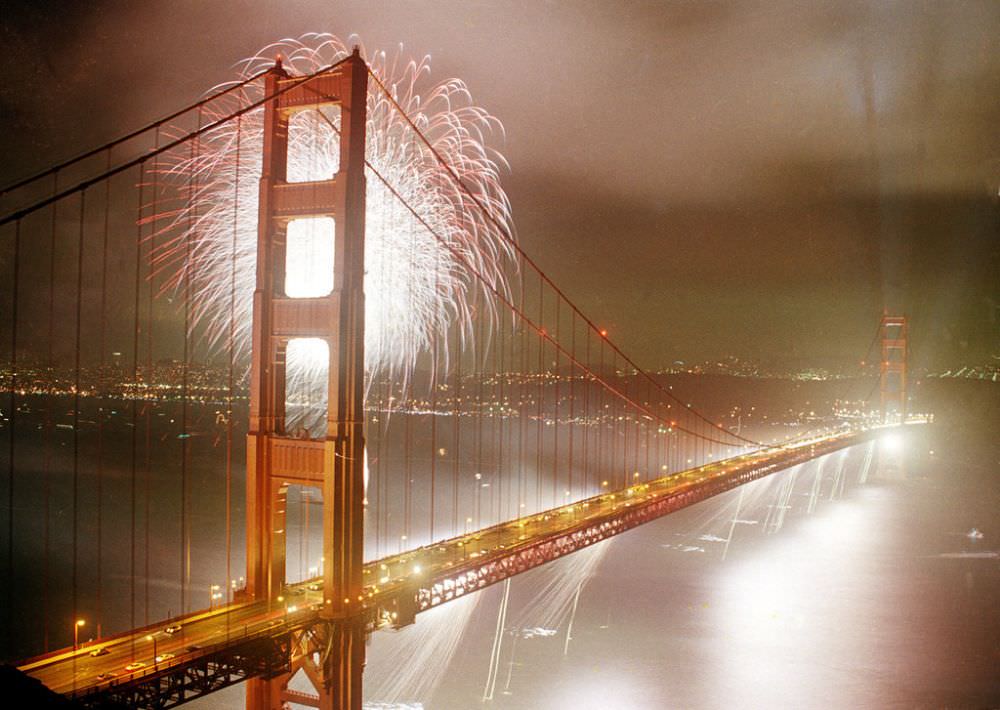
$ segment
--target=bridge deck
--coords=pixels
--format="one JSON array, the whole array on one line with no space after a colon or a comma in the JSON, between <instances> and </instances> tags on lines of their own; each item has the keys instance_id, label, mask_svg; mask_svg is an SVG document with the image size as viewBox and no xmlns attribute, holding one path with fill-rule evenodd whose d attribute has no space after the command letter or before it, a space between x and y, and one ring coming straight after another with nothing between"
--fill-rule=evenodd
<instances>
[{"instance_id":1,"label":"bridge deck","mask_svg":"<svg viewBox=\"0 0 1000 710\"><path fill-rule=\"evenodd\" d=\"M677 510L774 472L873 438L879 429L841 433L789 446L748 454L663 477L368 563L365 567L365 597L356 601L368 617L371 630L409 623L418 612L482 588ZM321 622L319 614L323 601L318 579L291 585L283 599L236 603L185 616L81 646L78 650L64 649L27 661L18 667L56 692L91 699L127 691L135 704L146 691L159 698L159 707L172 706L250 676L277 673L288 660L266 659L270 642L283 650L292 632ZM181 626L174 634L165 633L166 626ZM130 671L125 668L131 663L144 664ZM91 656L96 649L107 650L103 655ZM171 696L163 705L165 688ZM156 645L147 637L155 633Z\"/></svg>"}]
</instances>

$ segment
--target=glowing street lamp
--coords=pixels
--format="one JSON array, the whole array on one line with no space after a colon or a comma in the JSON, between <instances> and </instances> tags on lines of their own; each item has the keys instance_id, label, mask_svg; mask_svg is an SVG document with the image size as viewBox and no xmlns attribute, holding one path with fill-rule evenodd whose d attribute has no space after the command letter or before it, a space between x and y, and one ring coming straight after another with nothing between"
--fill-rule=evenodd
<instances>
[{"instance_id":1,"label":"glowing street lamp","mask_svg":"<svg viewBox=\"0 0 1000 710\"><path fill-rule=\"evenodd\" d=\"M212 610L214 607L216 602L222 599L221 587L217 584L212 584L210 587L210 605L209 610Z\"/></svg>"},{"instance_id":2,"label":"glowing street lamp","mask_svg":"<svg viewBox=\"0 0 1000 710\"><path fill-rule=\"evenodd\" d=\"M153 644L153 654L154 666L159 662L158 659L157 648L156 643L157 643L155 635L150 634L145 637L147 641L151 641Z\"/></svg>"},{"instance_id":3,"label":"glowing street lamp","mask_svg":"<svg viewBox=\"0 0 1000 710\"><path fill-rule=\"evenodd\" d=\"M84 619L79 619L75 621L73 628L74 638L74 650L76 650L78 646L78 632L81 627L85 626L86 622Z\"/></svg>"}]
</instances>

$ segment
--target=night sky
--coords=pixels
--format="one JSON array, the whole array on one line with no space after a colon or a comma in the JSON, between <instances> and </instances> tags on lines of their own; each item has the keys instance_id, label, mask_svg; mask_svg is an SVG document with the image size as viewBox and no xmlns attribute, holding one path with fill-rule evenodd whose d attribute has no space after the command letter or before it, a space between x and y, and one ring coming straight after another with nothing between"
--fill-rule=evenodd
<instances>
[{"instance_id":1,"label":"night sky","mask_svg":"<svg viewBox=\"0 0 1000 710\"><path fill-rule=\"evenodd\" d=\"M431 54L434 78L462 77L477 101L501 119L507 132L496 144L512 166L505 180L520 241L552 278L645 367L727 355L838 366L862 356L882 308L911 315L914 365L935 367L995 362L1000 344L1000 2L512 2L13 2L0 3L3 184L96 145L184 105L235 74L234 63L275 40L314 31L360 35L366 46Z\"/></svg>"}]
</instances>

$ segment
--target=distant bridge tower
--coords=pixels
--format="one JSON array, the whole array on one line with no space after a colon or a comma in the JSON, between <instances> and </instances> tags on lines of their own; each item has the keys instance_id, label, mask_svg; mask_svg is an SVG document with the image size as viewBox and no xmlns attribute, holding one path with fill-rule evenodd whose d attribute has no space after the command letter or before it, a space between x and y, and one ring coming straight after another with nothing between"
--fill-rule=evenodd
<instances>
[{"instance_id":1,"label":"distant bridge tower","mask_svg":"<svg viewBox=\"0 0 1000 710\"><path fill-rule=\"evenodd\" d=\"M356 52L332 70L307 81L288 77L279 60L265 78L265 115L259 209L256 286L253 305L252 368L247 463L247 594L276 606L285 584L285 495L290 484L321 488L323 500L323 603L321 615L327 622L292 634L290 672L273 679L250 679L247 688L247 710L279 710L287 702L306 703L327 710L360 710L362 706L362 672L365 656L365 621L361 609L363 550L363 440L365 156L367 66ZM324 341L329 352L328 399L325 436L318 438L291 437L286 429L286 357L291 343L306 338ZM341 113L339 171L329 179L307 182L287 181L289 123L295 113L324 106L338 106ZM333 253L329 263L317 265L315 255L302 250L302 235L307 243L318 234L327 234L333 248L314 253ZM306 266L331 276L319 293L315 287L301 296ZM288 689L289 678L301 670L314 686L319 698Z\"/></svg>"},{"instance_id":2,"label":"distant bridge tower","mask_svg":"<svg viewBox=\"0 0 1000 710\"><path fill-rule=\"evenodd\" d=\"M906 316L895 316L883 315L881 322L880 396L880 410L883 423L898 421L905 422L907 410L907 389L908 325Z\"/></svg>"}]
</instances>

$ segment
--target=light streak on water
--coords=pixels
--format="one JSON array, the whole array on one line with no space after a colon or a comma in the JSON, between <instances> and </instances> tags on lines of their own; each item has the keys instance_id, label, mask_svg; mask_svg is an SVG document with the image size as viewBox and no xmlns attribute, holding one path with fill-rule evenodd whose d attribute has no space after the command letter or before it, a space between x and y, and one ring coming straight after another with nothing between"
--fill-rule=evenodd
<instances>
[{"instance_id":1,"label":"light streak on water","mask_svg":"<svg viewBox=\"0 0 1000 710\"><path fill-rule=\"evenodd\" d=\"M794 664L802 661L786 655L786 651L764 653L762 649L812 649L817 658L837 644L836 620L851 615L846 602L841 600L835 590L851 584L852 567L843 563L878 537L877 520L872 508L880 504L875 500L842 500L797 523L795 535L783 536L764 548L741 556L720 570L716 598L710 606L714 626L726 629L729 641L716 649L717 661L732 675L720 684L718 701L724 706L733 701L732 690L743 683L747 689L746 706L753 706L754 687L780 685L788 690L789 697L803 697L806 686L816 687L816 677L803 677L794 670ZM868 612L862 608L853 610L856 617Z\"/></svg>"}]
</instances>

